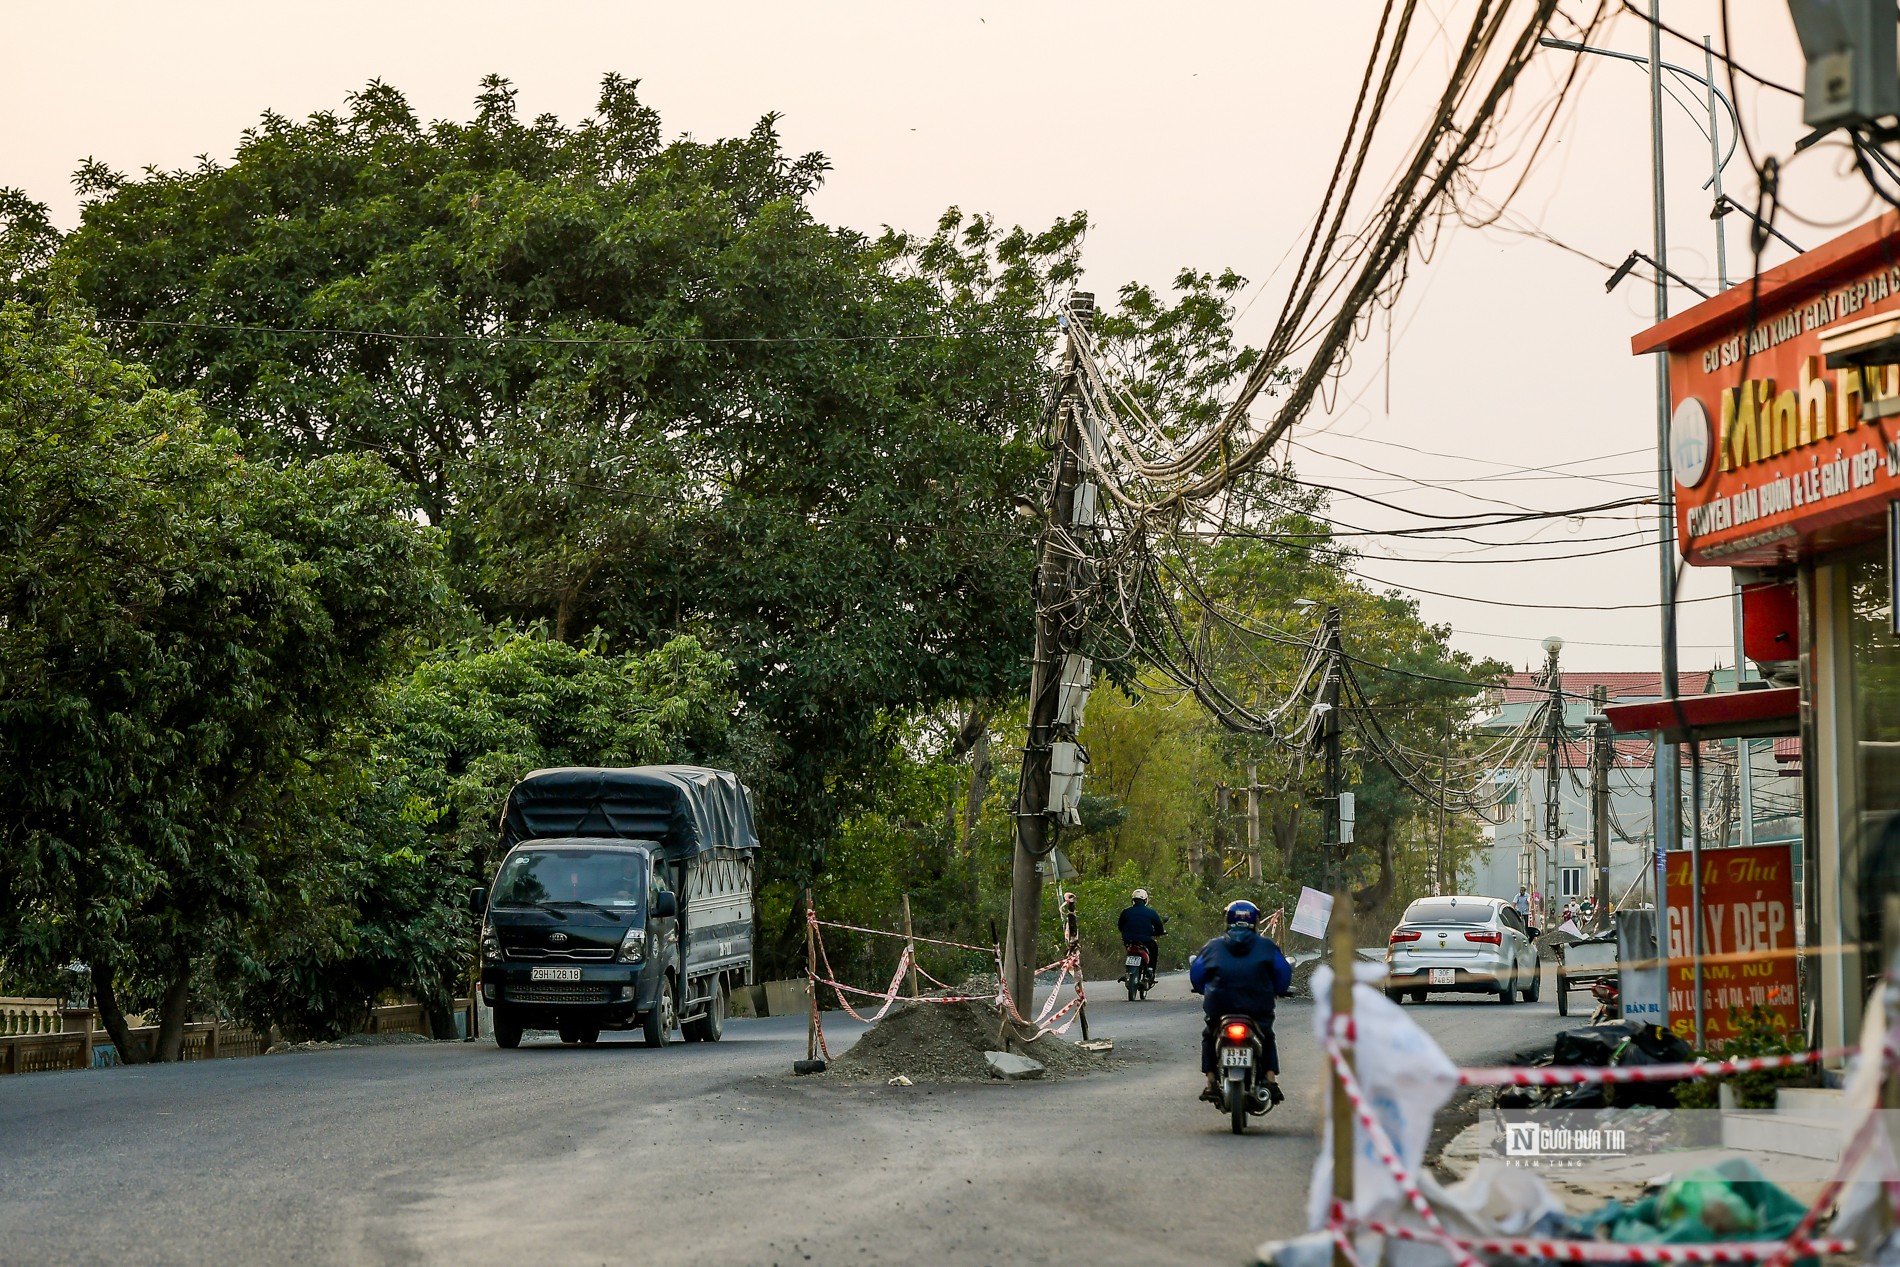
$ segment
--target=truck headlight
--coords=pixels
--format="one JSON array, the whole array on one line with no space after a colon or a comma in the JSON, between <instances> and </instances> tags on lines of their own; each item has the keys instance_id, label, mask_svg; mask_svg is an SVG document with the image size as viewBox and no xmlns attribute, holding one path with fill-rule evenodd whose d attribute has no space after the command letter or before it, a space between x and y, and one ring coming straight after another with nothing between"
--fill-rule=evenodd
<instances>
[{"instance_id":1,"label":"truck headlight","mask_svg":"<svg viewBox=\"0 0 1900 1267\"><path fill-rule=\"evenodd\" d=\"M630 963L640 963L644 958L646 939L646 932L644 928L630 928L623 937L617 957L619 962Z\"/></svg>"},{"instance_id":2,"label":"truck headlight","mask_svg":"<svg viewBox=\"0 0 1900 1267\"><path fill-rule=\"evenodd\" d=\"M483 957L486 962L499 962L505 957L497 935L492 926L484 923L481 934L481 944Z\"/></svg>"}]
</instances>

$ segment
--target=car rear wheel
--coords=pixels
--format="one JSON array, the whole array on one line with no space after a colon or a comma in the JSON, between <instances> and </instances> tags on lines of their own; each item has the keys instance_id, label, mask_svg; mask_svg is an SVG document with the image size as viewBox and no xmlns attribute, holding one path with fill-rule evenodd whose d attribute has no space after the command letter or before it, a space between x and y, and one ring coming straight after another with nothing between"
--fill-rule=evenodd
<instances>
[{"instance_id":1,"label":"car rear wheel","mask_svg":"<svg viewBox=\"0 0 1900 1267\"><path fill-rule=\"evenodd\" d=\"M1527 1003L1535 1003L1539 1001L1541 994L1541 961L1534 972L1531 985L1522 992L1522 1000Z\"/></svg>"},{"instance_id":2,"label":"car rear wheel","mask_svg":"<svg viewBox=\"0 0 1900 1267\"><path fill-rule=\"evenodd\" d=\"M1510 978L1501 984L1498 993L1498 1001L1507 1006L1516 1002L1516 973L1514 965Z\"/></svg>"},{"instance_id":3,"label":"car rear wheel","mask_svg":"<svg viewBox=\"0 0 1900 1267\"><path fill-rule=\"evenodd\" d=\"M1402 1004L1405 996L1405 990L1393 988L1388 988L1385 992L1389 1000L1396 1004Z\"/></svg>"},{"instance_id":4,"label":"car rear wheel","mask_svg":"<svg viewBox=\"0 0 1900 1267\"><path fill-rule=\"evenodd\" d=\"M1417 1004L1422 1004L1427 1001L1428 993L1425 989L1414 989L1411 993L1412 1001Z\"/></svg>"}]
</instances>

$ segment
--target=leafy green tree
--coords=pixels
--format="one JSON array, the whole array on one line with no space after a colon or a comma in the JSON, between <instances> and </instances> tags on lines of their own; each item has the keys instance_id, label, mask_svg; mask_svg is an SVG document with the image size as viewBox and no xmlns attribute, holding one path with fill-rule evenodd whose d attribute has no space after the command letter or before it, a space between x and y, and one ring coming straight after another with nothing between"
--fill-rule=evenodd
<instances>
[{"instance_id":1,"label":"leafy green tree","mask_svg":"<svg viewBox=\"0 0 1900 1267\"><path fill-rule=\"evenodd\" d=\"M496 826L509 787L534 769L562 765L630 765L669 762L732 762L730 664L684 636L646 654L623 654L550 640L543 629L501 628L439 648L389 685L370 724L369 759L353 787L328 871L328 920L301 927L243 974L239 1006L256 1020L320 1038L351 1030L385 991L409 993L429 1006L436 1033L453 1032L449 1003L466 968L473 928L461 905L470 885L485 882L498 860Z\"/></svg>"},{"instance_id":2,"label":"leafy green tree","mask_svg":"<svg viewBox=\"0 0 1900 1267\"><path fill-rule=\"evenodd\" d=\"M379 461L358 454L282 464L250 459L234 436L207 424L191 398L153 388L143 371L114 361L73 310L10 303L0 310L0 730L0 797L10 808L0 832L0 919L19 959L39 966L77 956L89 963L104 1022L127 1060L132 1058L119 992L157 1000L160 1059L177 1058L194 967L222 948L232 953L309 913L299 894L318 886L338 772L352 761L348 733L443 592L433 538L406 514L410 501Z\"/></svg>"},{"instance_id":3,"label":"leafy green tree","mask_svg":"<svg viewBox=\"0 0 1900 1267\"><path fill-rule=\"evenodd\" d=\"M1074 279L1082 217L1031 234L951 211L930 235L866 235L818 223L808 206L827 161L783 152L770 116L741 139L669 141L630 81L608 76L594 117L574 127L517 117L507 83L486 81L472 121L422 124L394 88L372 83L342 111L295 121L271 114L241 139L234 161L128 179L92 164L80 172L85 216L53 267L98 309L119 353L148 362L162 384L198 391L209 413L262 452L301 456L377 451L405 478L429 520L448 529L458 583L490 620L546 620L566 639L600 627L620 645L655 646L688 632L729 659L762 759L754 772L773 871L795 880L818 871L844 817L878 799L875 777L907 718L952 701L1012 695L1023 679L1031 527L1013 511L1040 474L1035 438L1046 395L1053 292Z\"/></svg>"}]
</instances>

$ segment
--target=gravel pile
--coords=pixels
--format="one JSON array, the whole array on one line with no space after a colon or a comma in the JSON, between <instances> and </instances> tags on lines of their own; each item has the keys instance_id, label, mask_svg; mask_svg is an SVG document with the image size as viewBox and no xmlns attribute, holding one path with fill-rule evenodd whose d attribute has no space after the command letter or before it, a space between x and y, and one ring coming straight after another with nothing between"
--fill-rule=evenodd
<instances>
[{"instance_id":1,"label":"gravel pile","mask_svg":"<svg viewBox=\"0 0 1900 1267\"><path fill-rule=\"evenodd\" d=\"M987 1082L992 1078L983 1053L1006 1049L998 1040L998 1017L993 1006L984 1002L898 1004L885 1018L865 1032L848 1052L831 1064L824 1076L841 1081L886 1081L902 1075L917 1083ZM1042 1063L1048 1080L1114 1067L1111 1059L1081 1051L1061 1036L1047 1035L1030 1042L1011 1041L1007 1049Z\"/></svg>"},{"instance_id":2,"label":"gravel pile","mask_svg":"<svg viewBox=\"0 0 1900 1267\"><path fill-rule=\"evenodd\" d=\"M1314 958L1294 966L1290 991L1291 998L1311 998L1311 978L1322 963L1327 962L1325 958ZM1360 962L1383 964L1383 959L1360 952L1356 955Z\"/></svg>"},{"instance_id":3,"label":"gravel pile","mask_svg":"<svg viewBox=\"0 0 1900 1267\"><path fill-rule=\"evenodd\" d=\"M313 1040L296 1043L280 1043L268 1049L264 1054L272 1055L325 1050L332 1050L353 1047L427 1043L434 1041L417 1033L398 1033L366 1034L348 1035L333 1041Z\"/></svg>"}]
</instances>

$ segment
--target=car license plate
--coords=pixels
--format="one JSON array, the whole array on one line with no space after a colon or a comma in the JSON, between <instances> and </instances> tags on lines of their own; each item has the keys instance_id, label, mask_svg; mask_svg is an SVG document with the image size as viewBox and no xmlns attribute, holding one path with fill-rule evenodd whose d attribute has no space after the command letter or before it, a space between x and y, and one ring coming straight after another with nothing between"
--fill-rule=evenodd
<instances>
[{"instance_id":1,"label":"car license plate","mask_svg":"<svg viewBox=\"0 0 1900 1267\"><path fill-rule=\"evenodd\" d=\"M576 982L581 981L581 969L577 967L533 967L531 971L531 981Z\"/></svg>"},{"instance_id":2,"label":"car license plate","mask_svg":"<svg viewBox=\"0 0 1900 1267\"><path fill-rule=\"evenodd\" d=\"M1430 972L1430 985L1455 985L1455 970L1448 968L1432 968Z\"/></svg>"},{"instance_id":3,"label":"car license plate","mask_svg":"<svg viewBox=\"0 0 1900 1267\"><path fill-rule=\"evenodd\" d=\"M1220 1054L1220 1064L1224 1067L1249 1067L1253 1064L1254 1054L1250 1048L1224 1048Z\"/></svg>"}]
</instances>

